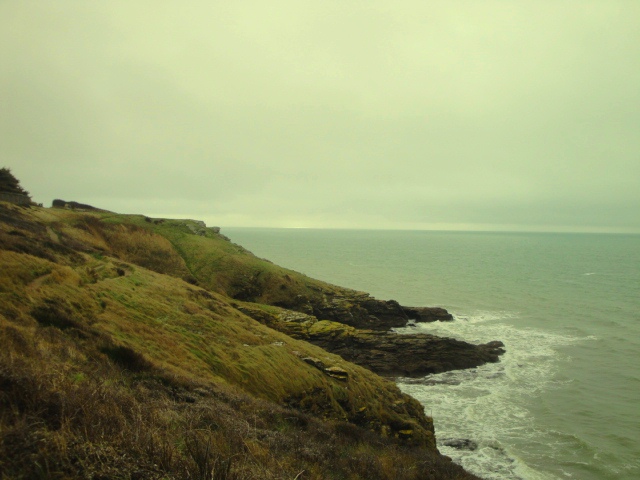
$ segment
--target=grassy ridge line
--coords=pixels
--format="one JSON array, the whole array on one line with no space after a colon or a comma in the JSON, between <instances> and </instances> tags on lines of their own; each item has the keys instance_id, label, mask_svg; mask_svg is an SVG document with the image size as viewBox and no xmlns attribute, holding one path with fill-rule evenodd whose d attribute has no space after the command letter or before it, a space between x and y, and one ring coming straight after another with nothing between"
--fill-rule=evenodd
<instances>
[{"instance_id":1,"label":"grassy ridge line","mask_svg":"<svg viewBox=\"0 0 640 480\"><path fill-rule=\"evenodd\" d=\"M304 470L309 474L298 478L424 478L425 469L443 474L432 478L471 478L435 452L431 423L415 400L400 393L394 384L318 348L267 328L232 307L223 292L244 287L235 275L255 271L255 258L215 234L200 236L183 230L183 225L152 225L173 235L158 236L143 217L86 214L41 208L21 209L0 202L0 328L3 347L0 362L0 478L63 477L107 468L104 458L121 454L122 465L139 466L140 478L292 478L291 473ZM294 454L248 432L239 436L228 429L250 418L281 443L289 442L293 434L321 452L316 460L309 454L296 461ZM366 440L367 447L358 447L368 434L355 426L342 450L365 460L369 467L335 458L322 468L328 457L340 453L316 439L332 434L346 420L383 436ZM349 381L336 380L302 360L312 356L347 370ZM193 286L193 273L199 273L198 262L217 257L220 261L211 268L211 289ZM298 421L314 427L287 424L285 411L283 405L330 422L324 424L310 418ZM294 290L311 293L320 282L293 279ZM261 260L278 282L294 274ZM398 451L392 439L418 447ZM224 418L211 419L211 409L222 409ZM220 265L231 265L239 271L229 275ZM411 472L400 475L402 462L411 466ZM210 476L215 469L227 476ZM234 414L229 404L241 405ZM118 475L128 479L114 462ZM243 459L230 467L232 458ZM281 461L270 456L277 451Z\"/></svg>"},{"instance_id":2,"label":"grassy ridge line","mask_svg":"<svg viewBox=\"0 0 640 480\"><path fill-rule=\"evenodd\" d=\"M296 297L308 298L320 298L326 295L362 295L362 293L313 279L303 274L284 268L257 257L242 247L229 241L226 237L217 233L217 229L201 227L198 222L191 220L150 219L139 215L114 215L104 217L104 221L122 224L131 224L151 231L168 239L185 262L186 266L203 287L223 293L229 297L266 304L283 305L293 304Z\"/></svg>"}]
</instances>

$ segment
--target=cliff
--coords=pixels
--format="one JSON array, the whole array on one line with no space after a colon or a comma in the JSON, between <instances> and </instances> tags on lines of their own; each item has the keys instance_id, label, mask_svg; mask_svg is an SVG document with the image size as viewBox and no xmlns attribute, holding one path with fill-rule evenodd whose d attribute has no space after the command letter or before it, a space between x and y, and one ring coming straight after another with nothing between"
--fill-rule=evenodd
<instances>
[{"instance_id":1,"label":"cliff","mask_svg":"<svg viewBox=\"0 0 640 480\"><path fill-rule=\"evenodd\" d=\"M24 208L0 201L0 478L302 478L473 478L436 450L432 421L418 402L400 392L392 382L349 360L385 373L366 355L350 356L355 331L362 334L363 352L375 344L392 354L393 343L380 343L376 338L401 336L385 332L390 326L404 325L416 313L391 302L378 301L365 294L321 282L261 260L198 221L152 219L97 211L80 212L66 209ZM294 328L274 328L274 323L289 324L287 315L305 319ZM448 360L440 368L460 368Z\"/></svg>"}]
</instances>

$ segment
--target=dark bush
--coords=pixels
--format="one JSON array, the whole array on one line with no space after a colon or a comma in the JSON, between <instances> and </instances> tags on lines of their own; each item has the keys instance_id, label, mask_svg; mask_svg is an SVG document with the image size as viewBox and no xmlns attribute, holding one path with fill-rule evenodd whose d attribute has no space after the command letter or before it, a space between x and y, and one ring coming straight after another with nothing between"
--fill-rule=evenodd
<instances>
[{"instance_id":1,"label":"dark bush","mask_svg":"<svg viewBox=\"0 0 640 480\"><path fill-rule=\"evenodd\" d=\"M101 348L101 351L105 354L115 363L121 367L132 372L139 372L152 369L152 365L142 354L129 347L123 346L106 346Z\"/></svg>"},{"instance_id":2,"label":"dark bush","mask_svg":"<svg viewBox=\"0 0 640 480\"><path fill-rule=\"evenodd\" d=\"M74 316L76 316L65 302L56 298L46 299L43 304L36 307L31 311L31 316L37 320L42 326L52 326L63 330L71 328L80 328L80 324Z\"/></svg>"},{"instance_id":3,"label":"dark bush","mask_svg":"<svg viewBox=\"0 0 640 480\"><path fill-rule=\"evenodd\" d=\"M29 196L29 192L22 188L18 180L11 172L9 168L4 167L0 169L0 192L11 193L22 195Z\"/></svg>"}]
</instances>

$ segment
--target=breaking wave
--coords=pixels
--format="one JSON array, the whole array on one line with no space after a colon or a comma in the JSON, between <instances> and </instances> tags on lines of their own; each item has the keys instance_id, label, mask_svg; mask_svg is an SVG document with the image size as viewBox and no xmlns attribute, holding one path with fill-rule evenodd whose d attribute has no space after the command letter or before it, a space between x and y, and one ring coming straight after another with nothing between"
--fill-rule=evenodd
<instances>
[{"instance_id":1,"label":"breaking wave","mask_svg":"<svg viewBox=\"0 0 640 480\"><path fill-rule=\"evenodd\" d=\"M546 391L569 381L556 374L559 357L558 347L589 339L550 333L531 328L514 327L508 321L518 317L516 312L478 312L472 315L454 315L454 322L441 322L422 324L396 330L400 333L426 333L452 337L475 343L483 343L498 339L504 342L506 350L500 362L475 368L430 375L420 379L397 379L400 388L424 404L426 413L433 417L440 451L470 471L486 479L498 480L509 479L548 480L558 477L538 470L537 466L555 453L547 441L550 433L535 423L535 416L531 409L532 402Z\"/></svg>"}]
</instances>

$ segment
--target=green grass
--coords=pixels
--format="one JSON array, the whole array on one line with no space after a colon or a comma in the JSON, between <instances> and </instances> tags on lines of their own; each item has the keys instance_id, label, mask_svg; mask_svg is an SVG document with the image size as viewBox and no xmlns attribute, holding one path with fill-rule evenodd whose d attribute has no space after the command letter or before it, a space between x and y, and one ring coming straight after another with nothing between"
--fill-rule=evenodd
<instances>
[{"instance_id":1,"label":"green grass","mask_svg":"<svg viewBox=\"0 0 640 480\"><path fill-rule=\"evenodd\" d=\"M141 216L116 216L112 215L105 218L108 222L129 224L149 230L167 239L184 260L188 269L203 287L220 292L234 298L268 304L290 304L293 298L300 296L305 299L318 298L325 294L348 294L352 291L310 278L302 274L281 267L255 256L242 247L229 241L223 236L208 229L205 236L193 234L187 226L188 220L167 220L157 223L147 221Z\"/></svg>"},{"instance_id":2,"label":"green grass","mask_svg":"<svg viewBox=\"0 0 640 480\"><path fill-rule=\"evenodd\" d=\"M417 401L401 393L393 383L304 341L296 340L243 314L228 294L236 292L241 278L259 278L260 300L278 300L279 282L288 282L303 295L317 295L317 288L338 289L260 260L211 231L204 236L195 235L179 221L154 223L140 217L78 213L52 209L19 209L0 204L0 478L300 478L407 478L472 478L436 453L431 421ZM327 366L339 366L348 372L348 381L334 379L302 360L305 356L320 358ZM277 307L244 304L272 316ZM156 254L164 260L149 265Z\"/></svg>"}]
</instances>

